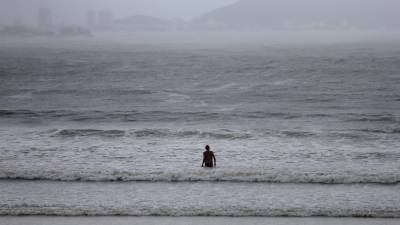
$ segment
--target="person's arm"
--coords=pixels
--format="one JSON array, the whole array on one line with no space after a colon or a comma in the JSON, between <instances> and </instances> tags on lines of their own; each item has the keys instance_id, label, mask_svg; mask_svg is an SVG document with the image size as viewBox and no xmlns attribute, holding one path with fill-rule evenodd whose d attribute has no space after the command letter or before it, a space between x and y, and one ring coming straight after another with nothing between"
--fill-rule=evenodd
<instances>
[{"instance_id":1,"label":"person's arm","mask_svg":"<svg viewBox=\"0 0 400 225\"><path fill-rule=\"evenodd\" d=\"M201 167L204 167L205 159L205 154L203 152L203 158Z\"/></svg>"},{"instance_id":2,"label":"person's arm","mask_svg":"<svg viewBox=\"0 0 400 225\"><path fill-rule=\"evenodd\" d=\"M214 166L216 166L216 158L214 154L214 152L212 156L214 161Z\"/></svg>"}]
</instances>

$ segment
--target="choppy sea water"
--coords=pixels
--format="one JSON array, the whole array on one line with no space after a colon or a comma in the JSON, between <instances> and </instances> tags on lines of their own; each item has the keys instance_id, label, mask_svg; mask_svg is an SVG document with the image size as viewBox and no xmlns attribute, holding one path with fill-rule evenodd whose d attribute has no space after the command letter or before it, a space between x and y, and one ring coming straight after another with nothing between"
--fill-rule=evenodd
<instances>
[{"instance_id":1,"label":"choppy sea water","mask_svg":"<svg viewBox=\"0 0 400 225\"><path fill-rule=\"evenodd\" d=\"M268 47L253 49L188 49L184 50L129 49L75 50L40 48L0 48L0 163L1 215L159 215L176 216L217 215L240 216L347 216L400 217L400 90L400 46L385 47L372 45L338 45L334 46L282 47ZM206 144L210 144L217 157L217 168L211 170L200 168L203 149Z\"/></svg>"}]
</instances>

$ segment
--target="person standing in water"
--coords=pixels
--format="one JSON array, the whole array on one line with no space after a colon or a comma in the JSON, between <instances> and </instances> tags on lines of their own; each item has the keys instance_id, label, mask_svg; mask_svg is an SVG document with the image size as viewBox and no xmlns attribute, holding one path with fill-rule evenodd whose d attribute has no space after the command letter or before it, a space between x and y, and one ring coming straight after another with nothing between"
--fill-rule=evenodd
<instances>
[{"instance_id":1,"label":"person standing in water","mask_svg":"<svg viewBox=\"0 0 400 225\"><path fill-rule=\"evenodd\" d=\"M214 154L213 151L210 151L210 146L208 145L207 144L205 148L206 150L207 151L203 152L203 158L202 167L209 167L211 168L216 166L216 159Z\"/></svg>"}]
</instances>

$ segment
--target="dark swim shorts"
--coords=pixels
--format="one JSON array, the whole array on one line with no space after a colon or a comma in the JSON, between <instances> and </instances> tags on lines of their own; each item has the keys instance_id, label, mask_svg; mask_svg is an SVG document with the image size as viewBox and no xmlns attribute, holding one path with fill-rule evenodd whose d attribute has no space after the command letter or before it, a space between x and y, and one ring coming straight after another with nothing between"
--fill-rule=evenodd
<instances>
[{"instance_id":1,"label":"dark swim shorts","mask_svg":"<svg viewBox=\"0 0 400 225\"><path fill-rule=\"evenodd\" d=\"M205 165L205 167L213 167L213 163L211 162L206 162Z\"/></svg>"}]
</instances>

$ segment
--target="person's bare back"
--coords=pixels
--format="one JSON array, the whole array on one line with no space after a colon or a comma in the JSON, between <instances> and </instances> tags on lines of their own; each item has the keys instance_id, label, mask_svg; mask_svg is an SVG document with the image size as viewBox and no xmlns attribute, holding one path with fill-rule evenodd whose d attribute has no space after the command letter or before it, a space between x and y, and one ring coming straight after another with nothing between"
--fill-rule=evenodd
<instances>
[{"instance_id":1,"label":"person's bare back","mask_svg":"<svg viewBox=\"0 0 400 225\"><path fill-rule=\"evenodd\" d=\"M204 148L206 148L206 150L207 151L203 152L203 158L202 167L212 167L216 166L216 159L214 154L213 151L210 151L210 147L208 145ZM214 160L214 164L213 162Z\"/></svg>"}]
</instances>

